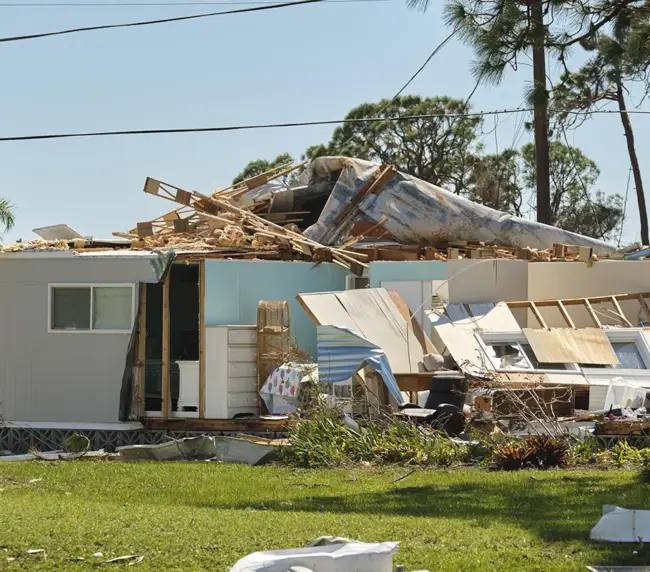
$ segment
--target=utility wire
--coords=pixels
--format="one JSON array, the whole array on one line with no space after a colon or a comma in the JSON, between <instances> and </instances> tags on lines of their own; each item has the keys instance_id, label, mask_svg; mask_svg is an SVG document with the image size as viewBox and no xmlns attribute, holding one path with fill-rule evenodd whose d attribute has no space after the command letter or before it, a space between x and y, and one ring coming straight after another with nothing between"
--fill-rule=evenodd
<instances>
[{"instance_id":1,"label":"utility wire","mask_svg":"<svg viewBox=\"0 0 650 572\"><path fill-rule=\"evenodd\" d=\"M450 34L437 45L420 67L388 102L379 109L378 114L382 113L396 101L400 96L427 66L433 58L453 37L456 34L457 30L453 30ZM358 132L354 132L339 146L339 150L343 149L353 138L362 133L365 129L362 129ZM342 123L349 123L352 121L345 121Z\"/></svg>"},{"instance_id":2,"label":"utility wire","mask_svg":"<svg viewBox=\"0 0 650 572\"><path fill-rule=\"evenodd\" d=\"M465 113L445 113L387 117L362 118L280 123L189 128L125 130L90 132L76 132L32 135L0 137L0 142L95 137L109 136L196 133L238 131L328 125L351 123L369 123L387 121L408 121L446 117L458 118L465 117L479 117L504 114L519 113L529 113L534 110L530 108L517 108L515 109L493 110ZM565 113L584 114L599 114L609 113L605 110L584 112L578 111L568 111ZM629 111L627 113L650 114L650 111ZM618 114L620 111L611 111Z\"/></svg>"},{"instance_id":3,"label":"utility wire","mask_svg":"<svg viewBox=\"0 0 650 572\"><path fill-rule=\"evenodd\" d=\"M299 1L265 5L226 11L215 12L145 21L118 24L84 27L62 30L60 31L0 38L0 43L4 43L11 42L36 39L82 32L121 28L136 27L191 20L224 15L246 13L276 9L323 2L326 0L299 0Z\"/></svg>"}]
</instances>

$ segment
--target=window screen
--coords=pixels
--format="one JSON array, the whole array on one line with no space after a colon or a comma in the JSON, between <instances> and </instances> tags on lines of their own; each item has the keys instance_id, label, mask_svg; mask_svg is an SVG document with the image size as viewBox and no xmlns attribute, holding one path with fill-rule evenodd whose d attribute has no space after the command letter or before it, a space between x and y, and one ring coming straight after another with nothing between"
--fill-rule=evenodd
<instances>
[{"instance_id":1,"label":"window screen","mask_svg":"<svg viewBox=\"0 0 650 572\"><path fill-rule=\"evenodd\" d=\"M91 289L88 287L71 288L65 287L54 287L52 291L51 310L52 314L51 319L51 328L54 330L90 330L90 305Z\"/></svg>"},{"instance_id":2,"label":"window screen","mask_svg":"<svg viewBox=\"0 0 650 572\"><path fill-rule=\"evenodd\" d=\"M132 289L129 287L98 287L93 287L93 319L92 323L93 329L104 330L130 330L132 322Z\"/></svg>"}]
</instances>

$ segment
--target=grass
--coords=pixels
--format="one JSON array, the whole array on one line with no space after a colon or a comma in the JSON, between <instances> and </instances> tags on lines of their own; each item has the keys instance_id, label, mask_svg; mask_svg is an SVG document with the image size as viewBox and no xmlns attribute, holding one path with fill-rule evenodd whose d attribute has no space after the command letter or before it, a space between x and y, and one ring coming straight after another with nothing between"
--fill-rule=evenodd
<instances>
[{"instance_id":1,"label":"grass","mask_svg":"<svg viewBox=\"0 0 650 572\"><path fill-rule=\"evenodd\" d=\"M223 466L211 463L137 463L81 461L0 463L0 570L90 570L99 560L129 554L145 556L133 571L225 571L244 555L257 550L304 546L311 539L323 535L340 535L367 541L397 540L402 544L395 560L410 570L584 570L587 564L650 564L650 547L589 542L589 529L599 520L602 504L650 509L650 485L640 484L636 472L616 470L491 472L475 469L418 471L395 483L409 470L296 470L272 467ZM28 549L45 549L43 554L27 555ZM92 557L99 550L105 558Z\"/></svg>"}]
</instances>

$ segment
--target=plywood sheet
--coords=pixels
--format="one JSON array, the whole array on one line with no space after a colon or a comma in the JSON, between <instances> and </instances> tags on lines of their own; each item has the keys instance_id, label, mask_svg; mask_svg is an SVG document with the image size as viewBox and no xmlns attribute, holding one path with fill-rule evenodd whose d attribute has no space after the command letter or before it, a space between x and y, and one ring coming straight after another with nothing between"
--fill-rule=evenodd
<instances>
[{"instance_id":1,"label":"plywood sheet","mask_svg":"<svg viewBox=\"0 0 650 572\"><path fill-rule=\"evenodd\" d=\"M615 353L604 331L594 328L585 328L576 330L565 328L557 328L548 330L524 329L524 333L538 361L542 363L570 363L608 365L615 365L619 363Z\"/></svg>"}]
</instances>

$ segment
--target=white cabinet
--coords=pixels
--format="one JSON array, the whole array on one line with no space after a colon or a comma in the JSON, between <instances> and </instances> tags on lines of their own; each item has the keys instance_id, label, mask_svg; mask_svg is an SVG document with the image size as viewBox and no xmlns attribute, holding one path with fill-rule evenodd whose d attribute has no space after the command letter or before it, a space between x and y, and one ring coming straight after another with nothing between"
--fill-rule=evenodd
<instances>
[{"instance_id":1,"label":"white cabinet","mask_svg":"<svg viewBox=\"0 0 650 572\"><path fill-rule=\"evenodd\" d=\"M199 395L199 373L200 369L199 365L199 361L176 361L179 368L179 397L177 406L178 412L182 412L184 417L198 417Z\"/></svg>"},{"instance_id":2,"label":"white cabinet","mask_svg":"<svg viewBox=\"0 0 650 572\"><path fill-rule=\"evenodd\" d=\"M259 405L257 389L257 343L256 326L220 326L206 327L205 338L205 416L209 419L222 419L231 418L238 414L247 413L259 415Z\"/></svg>"}]
</instances>

